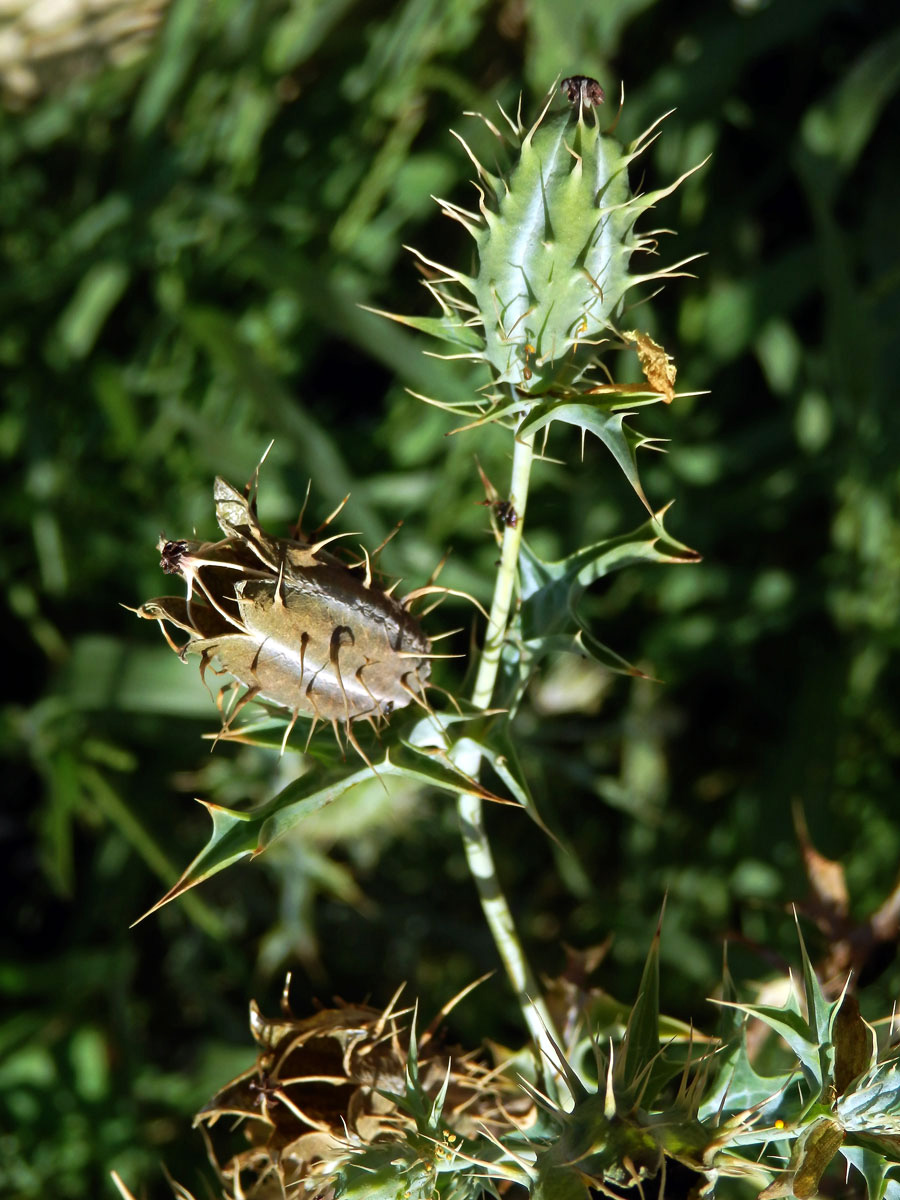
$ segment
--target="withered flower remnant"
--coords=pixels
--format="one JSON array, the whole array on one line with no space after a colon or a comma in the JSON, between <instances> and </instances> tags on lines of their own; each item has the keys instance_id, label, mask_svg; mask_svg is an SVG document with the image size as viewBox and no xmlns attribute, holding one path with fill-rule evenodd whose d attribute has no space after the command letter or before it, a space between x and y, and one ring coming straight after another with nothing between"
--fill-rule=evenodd
<instances>
[{"instance_id":1,"label":"withered flower remnant","mask_svg":"<svg viewBox=\"0 0 900 1200\"><path fill-rule=\"evenodd\" d=\"M496 1138L529 1127L535 1119L535 1102L519 1085L476 1054L445 1045L431 1027L417 1036L409 1029L411 1011L395 1009L396 996L384 1010L346 1003L299 1020L289 1014L267 1020L251 1002L249 1025L259 1049L256 1064L226 1086L197 1115L195 1123L204 1130L228 1194L257 1198L280 1195L314 1197L369 1193L355 1191L351 1182L357 1174L371 1182L390 1163L387 1176L399 1180L386 1194L420 1194L413 1181L421 1175L427 1194L436 1193L435 1172L467 1142L470 1153L486 1136ZM242 1149L212 1130L220 1121L234 1129L236 1121L244 1136ZM429 1137L421 1127L421 1112L435 1113L435 1126ZM457 1168L469 1165L464 1157Z\"/></svg>"},{"instance_id":2,"label":"withered flower remnant","mask_svg":"<svg viewBox=\"0 0 900 1200\"><path fill-rule=\"evenodd\" d=\"M561 80L560 88L566 95L571 104L579 103L584 106L598 105L603 103L605 99L605 92L597 80L583 75L575 75Z\"/></svg>"}]
</instances>

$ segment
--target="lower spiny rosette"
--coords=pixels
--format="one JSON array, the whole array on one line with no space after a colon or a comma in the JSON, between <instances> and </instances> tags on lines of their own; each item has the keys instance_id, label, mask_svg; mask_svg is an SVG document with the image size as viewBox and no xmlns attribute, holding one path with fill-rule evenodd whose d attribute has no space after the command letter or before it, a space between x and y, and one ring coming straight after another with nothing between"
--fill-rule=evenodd
<instances>
[{"instance_id":1,"label":"lower spiny rosette","mask_svg":"<svg viewBox=\"0 0 900 1200\"><path fill-rule=\"evenodd\" d=\"M492 1194L484 1186L486 1165L477 1161L478 1150L491 1150L499 1137L530 1127L536 1119L534 1101L520 1086L476 1053L447 1045L436 1031L437 1021L418 1036L411 1031L411 1011L394 1009L395 997L385 1010L345 1003L298 1020L288 1012L279 1019L266 1019L252 1003L250 1024L259 1052L256 1064L220 1091L198 1114L195 1122L205 1133L227 1195L252 1200L385 1196L418 1200L443 1193L436 1180L452 1178L442 1172L452 1167L458 1183L468 1168L473 1184L457 1188L457 1196ZM422 1114L433 1115L432 1128L422 1128Z\"/></svg>"},{"instance_id":2,"label":"lower spiny rosette","mask_svg":"<svg viewBox=\"0 0 900 1200\"><path fill-rule=\"evenodd\" d=\"M368 554L358 563L349 566L324 548L335 536L310 542L298 530L292 538L271 537L259 526L253 501L219 477L214 488L217 521L225 537L219 541L161 540L160 546L162 570L186 580L187 596L151 599L137 610L139 616L158 621L170 645L184 659L189 653L200 656L203 676L212 663L215 674L228 674L246 689L229 710L225 731L244 704L255 699L273 702L292 714L286 737L300 713L331 723L355 744L350 723L364 718L377 728L391 713L415 700L427 707L423 690L430 673L431 643L408 607L417 596L443 589L424 587L398 601L374 580ZM187 632L188 640L177 646L165 625Z\"/></svg>"}]
</instances>

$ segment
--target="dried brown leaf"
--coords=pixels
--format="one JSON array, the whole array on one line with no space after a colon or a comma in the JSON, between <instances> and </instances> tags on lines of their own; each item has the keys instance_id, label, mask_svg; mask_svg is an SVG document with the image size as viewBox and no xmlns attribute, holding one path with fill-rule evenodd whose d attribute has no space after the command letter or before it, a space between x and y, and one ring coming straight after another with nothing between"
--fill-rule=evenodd
<instances>
[{"instance_id":1,"label":"dried brown leaf","mask_svg":"<svg viewBox=\"0 0 900 1200\"><path fill-rule=\"evenodd\" d=\"M675 395L674 388L677 370L671 356L647 334L636 330L622 332L623 341L634 343L642 371L650 387L659 393L666 403L671 403Z\"/></svg>"}]
</instances>

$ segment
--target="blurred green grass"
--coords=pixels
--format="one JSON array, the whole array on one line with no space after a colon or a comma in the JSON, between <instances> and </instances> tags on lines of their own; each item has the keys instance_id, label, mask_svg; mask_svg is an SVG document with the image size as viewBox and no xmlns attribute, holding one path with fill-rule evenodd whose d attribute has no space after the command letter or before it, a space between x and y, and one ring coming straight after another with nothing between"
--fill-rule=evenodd
<instances>
[{"instance_id":1,"label":"blurred green grass","mask_svg":"<svg viewBox=\"0 0 900 1200\"><path fill-rule=\"evenodd\" d=\"M194 1189L205 1169L190 1112L248 1059L247 998L275 1007L284 969L293 968L296 1009L336 994L384 1002L404 978L429 1011L493 963L446 801L375 790L129 932L204 840L206 816L191 796L238 804L269 796L289 766L262 753L201 742L217 717L197 678L124 608L160 591L156 538L212 530L211 481L217 472L241 484L272 437L260 505L272 526L292 522L310 477L318 517L351 490L345 525L375 544L402 518L403 529L384 554L385 569L418 584L452 545L445 582L487 595L495 558L473 456L502 488L509 448L496 430L445 438L453 422L403 389L452 399L480 381L423 355L418 340L357 307L430 312L404 241L439 260L466 263L470 250L429 194L467 202L469 163L447 129L470 126L461 110L536 104L557 75L583 71L627 96L618 132L627 139L674 107L643 167L652 187L713 156L658 212L664 260L704 251L697 278L673 284L639 313L679 362L679 383L712 394L679 402L656 421L671 453L646 463L647 493L659 504L676 497L670 528L705 555L698 568L628 572L590 598L605 640L667 681L663 687L602 678L585 683L564 663L519 721L523 759L552 826L577 838L578 860L562 858L505 810L488 814L503 876L540 970L559 971L563 941L584 946L616 933L601 983L614 994L631 994L664 890L669 889L662 1003L703 1023L727 935L738 979L763 976L794 953L789 905L807 892L789 809L800 798L819 849L844 861L857 915L872 910L894 884L900 847L897 822L900 419L894 395L900 273L896 219L900 29L883 8L845 0L745 3L608 0L603 4L345 1L327 6L270 0L174 0L150 57L121 70L79 80L0 120L0 339L7 684L0 729L6 784L1 827L11 903L0 941L0 972L7 1011L0 1028L0 1186L14 1197L110 1195L110 1167L147 1196L167 1195L158 1162ZM641 517L599 448L554 435L550 450L570 466L541 465L529 511L529 538L548 556L634 525ZM498 979L455 1014L461 1038L519 1038L513 1007ZM900 981L895 965L863 992L863 1011L884 1015ZM442 620L469 627L469 613L447 602Z\"/></svg>"}]
</instances>

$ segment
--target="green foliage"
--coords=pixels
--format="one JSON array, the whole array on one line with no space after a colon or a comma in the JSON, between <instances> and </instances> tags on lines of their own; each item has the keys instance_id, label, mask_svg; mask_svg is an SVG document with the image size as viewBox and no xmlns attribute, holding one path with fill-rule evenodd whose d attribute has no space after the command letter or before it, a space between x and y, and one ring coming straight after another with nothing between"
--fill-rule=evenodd
<instances>
[{"instance_id":1,"label":"green foliage","mask_svg":"<svg viewBox=\"0 0 900 1200\"><path fill-rule=\"evenodd\" d=\"M514 646L504 655L502 700L514 711L537 665L545 655L562 650L588 654L611 670L637 676L642 673L599 642L578 613L578 603L591 584L615 571L644 562L689 564L697 560L695 552L668 536L663 525L664 512L660 512L635 531L580 549L559 562L541 562L524 542L520 559L520 606L511 631Z\"/></svg>"},{"instance_id":2,"label":"green foliage","mask_svg":"<svg viewBox=\"0 0 900 1200\"><path fill-rule=\"evenodd\" d=\"M489 800L498 799L460 771L447 756L448 729L453 719L434 716L416 720L412 729L403 729L404 721L380 738L380 745L372 747L373 757L362 769L348 769L346 759L335 761L338 755L317 750L310 755L318 767L293 782L268 801L249 812L206 804L214 826L208 842L164 897L151 908L150 912L182 895L192 887L246 857L259 855L294 827L371 778L373 773L383 786L397 777L419 787L457 794L477 790ZM279 752L283 746L284 720L276 717L269 722L277 732L268 737L256 722L236 732L236 739ZM469 742L490 759L491 751L468 738L456 738L457 744ZM518 788L523 806L535 816L532 800Z\"/></svg>"}]
</instances>

